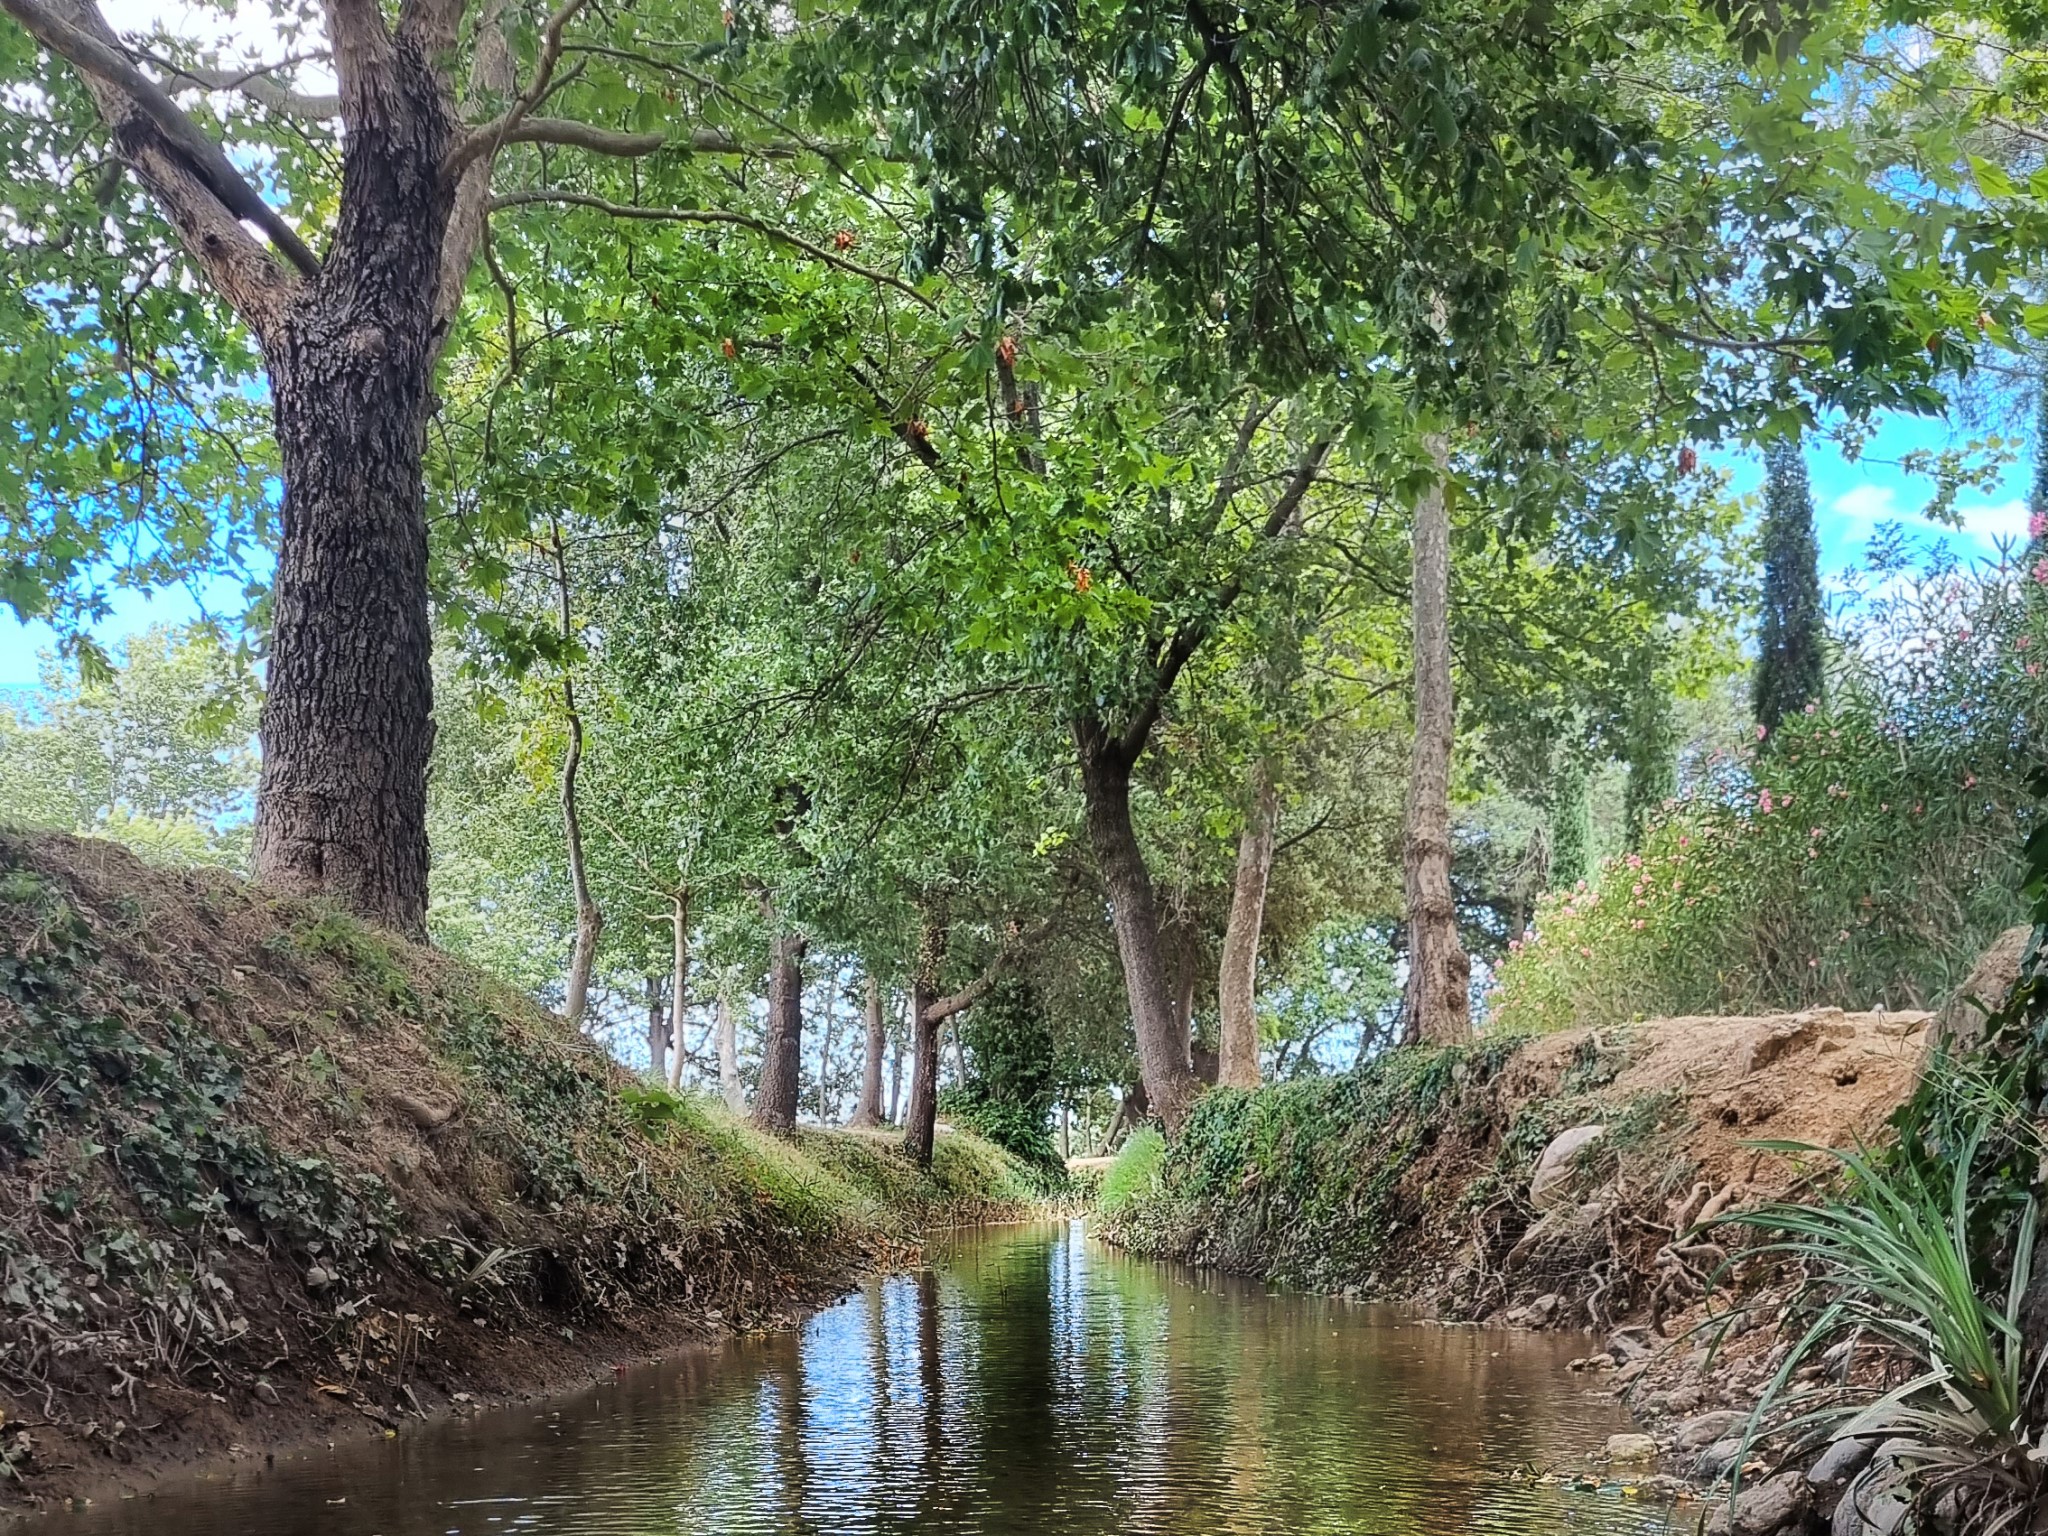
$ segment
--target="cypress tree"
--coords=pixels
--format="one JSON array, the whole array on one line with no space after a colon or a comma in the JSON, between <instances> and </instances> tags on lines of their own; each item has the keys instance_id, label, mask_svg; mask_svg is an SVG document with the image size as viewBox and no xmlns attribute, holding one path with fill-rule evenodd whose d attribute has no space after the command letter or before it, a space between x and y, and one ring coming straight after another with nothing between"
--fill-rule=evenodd
<instances>
[{"instance_id":1,"label":"cypress tree","mask_svg":"<svg viewBox=\"0 0 2048 1536\"><path fill-rule=\"evenodd\" d=\"M1823 696L1824 615L1812 503L1802 449L1796 441L1775 442L1766 450L1766 482L1762 532L1765 572L1758 660L1754 674L1753 705L1756 722L1773 732L1787 715L1796 714Z\"/></svg>"},{"instance_id":2,"label":"cypress tree","mask_svg":"<svg viewBox=\"0 0 2048 1536\"><path fill-rule=\"evenodd\" d=\"M1584 761L1575 752L1564 753L1553 783L1550 812L1550 849L1549 884L1552 889L1569 888L1588 876L1590 864L1591 821L1588 777Z\"/></svg>"},{"instance_id":3,"label":"cypress tree","mask_svg":"<svg viewBox=\"0 0 2048 1536\"><path fill-rule=\"evenodd\" d=\"M1677 791L1676 730L1671 694L1648 665L1644 667L1629 700L1627 726L1628 775L1623 804L1628 848L1639 848L1649 821Z\"/></svg>"}]
</instances>

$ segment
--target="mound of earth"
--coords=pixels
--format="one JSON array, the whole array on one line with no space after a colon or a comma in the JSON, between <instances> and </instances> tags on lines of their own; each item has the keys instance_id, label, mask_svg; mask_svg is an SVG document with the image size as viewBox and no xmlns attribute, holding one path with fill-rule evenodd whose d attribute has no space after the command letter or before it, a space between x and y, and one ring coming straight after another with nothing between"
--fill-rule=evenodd
<instances>
[{"instance_id":1,"label":"mound of earth","mask_svg":"<svg viewBox=\"0 0 2048 1536\"><path fill-rule=\"evenodd\" d=\"M714 1105L645 1088L551 1013L438 952L369 930L325 906L276 898L219 873L150 868L113 844L64 836L0 832L0 1504L45 1500L184 1460L354 1431L388 1433L441 1408L583 1382L615 1362L723 1330L788 1322L871 1266L901 1260L924 1225L1017 1216L1034 1196L1022 1166L971 1136L944 1137L932 1173L918 1173L884 1136L810 1131L787 1143L759 1136Z\"/></svg>"}]
</instances>

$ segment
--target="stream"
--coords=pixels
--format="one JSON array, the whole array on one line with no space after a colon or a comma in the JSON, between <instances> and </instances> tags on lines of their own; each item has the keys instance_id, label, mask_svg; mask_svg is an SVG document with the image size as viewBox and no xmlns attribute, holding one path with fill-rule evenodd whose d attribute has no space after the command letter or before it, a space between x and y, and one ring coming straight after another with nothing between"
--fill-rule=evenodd
<instances>
[{"instance_id":1,"label":"stream","mask_svg":"<svg viewBox=\"0 0 2048 1536\"><path fill-rule=\"evenodd\" d=\"M395 1441L345 1446L198 1479L169 1478L157 1493L50 1520L66 1536L763 1536L958 1533L962 1536L1454 1535L1616 1536L1691 1529L1697 1506L1672 1514L1610 1488L1585 1493L1536 1482L1530 1471L1579 1469L1608 1434L1631 1427L1609 1397L1564 1369L1587 1339L1422 1325L1392 1310L1269 1290L1256 1283L1129 1258L1086 1237L1079 1222L967 1231L927 1245L930 1268L875 1280L794 1332L753 1337L639 1370L575 1395L404 1431Z\"/></svg>"}]
</instances>

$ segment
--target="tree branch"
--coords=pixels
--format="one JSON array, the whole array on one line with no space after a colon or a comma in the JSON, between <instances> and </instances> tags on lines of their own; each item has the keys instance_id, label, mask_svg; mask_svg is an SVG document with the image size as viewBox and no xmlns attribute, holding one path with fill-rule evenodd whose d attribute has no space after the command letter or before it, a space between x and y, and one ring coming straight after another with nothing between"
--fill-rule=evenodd
<instances>
[{"instance_id":1,"label":"tree branch","mask_svg":"<svg viewBox=\"0 0 2048 1536\"><path fill-rule=\"evenodd\" d=\"M912 285L895 276L845 258L783 228L753 216L725 210L657 208L615 203L595 196L559 189L535 189L508 193L490 199L488 206L490 213L523 206L554 204L589 208L616 218L731 226L748 229L768 239L790 246L827 265L893 288L929 309L934 302Z\"/></svg>"},{"instance_id":2,"label":"tree branch","mask_svg":"<svg viewBox=\"0 0 2048 1536\"><path fill-rule=\"evenodd\" d=\"M130 49L135 56L143 58L167 74L209 91L235 92L276 111L311 122L331 121L341 115L338 95L308 95L293 91L267 78L301 59L231 71L176 63L153 54Z\"/></svg>"},{"instance_id":3,"label":"tree branch","mask_svg":"<svg viewBox=\"0 0 2048 1536\"><path fill-rule=\"evenodd\" d=\"M221 148L127 57L96 5L59 2L68 15L42 0L0 0L0 6L46 49L79 71L120 153L147 186L194 260L260 337L269 329L289 292L292 281L241 227L241 219L256 224L303 275L317 275L320 264L298 236L230 164Z\"/></svg>"},{"instance_id":4,"label":"tree branch","mask_svg":"<svg viewBox=\"0 0 2048 1536\"><path fill-rule=\"evenodd\" d=\"M345 123L366 121L379 106L378 82L390 67L393 45L377 0L324 0L323 6L335 73L339 83L339 102Z\"/></svg>"},{"instance_id":5,"label":"tree branch","mask_svg":"<svg viewBox=\"0 0 2048 1536\"><path fill-rule=\"evenodd\" d=\"M990 992L1007 966L1049 934L1056 925L1056 918L1047 918L1027 932L1012 937L978 977L959 992L935 1000L923 1010L923 1023L935 1027L954 1015L966 1011Z\"/></svg>"},{"instance_id":6,"label":"tree branch","mask_svg":"<svg viewBox=\"0 0 2048 1536\"><path fill-rule=\"evenodd\" d=\"M449 153L442 172L451 180L460 176L466 166L480 157L488 162L547 94L562 52L563 32L588 0L564 0L545 22L533 77L515 101L498 118L469 132Z\"/></svg>"},{"instance_id":7,"label":"tree branch","mask_svg":"<svg viewBox=\"0 0 2048 1536\"><path fill-rule=\"evenodd\" d=\"M1176 631L1160 656L1147 697L1132 721L1119 736L1114 746L1127 767L1134 763L1142 753L1177 678L1212 631L1218 618L1234 603L1244 588L1241 571L1219 588L1206 610ZM1294 519L1327 458L1333 439L1325 437L1317 439L1304 453L1260 529L1256 543L1265 544L1277 539Z\"/></svg>"}]
</instances>

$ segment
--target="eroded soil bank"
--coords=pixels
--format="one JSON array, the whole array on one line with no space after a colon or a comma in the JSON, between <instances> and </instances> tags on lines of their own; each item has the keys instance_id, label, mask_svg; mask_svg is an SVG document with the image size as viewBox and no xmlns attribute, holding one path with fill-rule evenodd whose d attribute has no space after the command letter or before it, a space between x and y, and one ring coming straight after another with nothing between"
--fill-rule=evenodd
<instances>
[{"instance_id":1,"label":"eroded soil bank","mask_svg":"<svg viewBox=\"0 0 2048 1536\"><path fill-rule=\"evenodd\" d=\"M943 1137L931 1174L919 1174L883 1135L808 1131L787 1144L759 1136L714 1106L637 1091L629 1075L541 1008L436 952L372 932L322 906L276 899L219 874L151 869L111 844L53 835L0 835L0 1512L139 1485L169 1466L352 1434L380 1435L448 1409L580 1385L620 1364L732 1331L786 1325L872 1269L902 1262L927 1228L1025 1215L1039 1191L1015 1161L971 1136Z\"/></svg>"},{"instance_id":2,"label":"eroded soil bank","mask_svg":"<svg viewBox=\"0 0 2048 1536\"><path fill-rule=\"evenodd\" d=\"M1757 1018L1682 1018L1445 1050L1397 1052L1356 1074L1206 1097L1172 1146L1139 1151L1108 1178L1104 1233L1128 1248L1330 1292L1419 1302L1444 1320L1589 1331L1577 1370L1622 1396L1650 1437L1625 1451L1644 1458L1643 1477L1711 1483L1740 1449L1740 1424L1787 1348L1778 1325L1791 1317L1798 1279L1729 1238L1688 1236L1701 1218L1814 1189L1827 1173L1822 1160L1758 1148L1762 1140L1841 1146L1876 1137L1917 1080L1931 1015L1822 1009ZM1745 1501L1734 1528L1751 1534L1827 1527L1829 1489L1808 1482L1792 1469L1774 1501ZM1724 1312L1735 1319L1710 1362L1702 1322ZM1781 1469L1764 1459L1747 1474L1759 1485Z\"/></svg>"}]
</instances>

